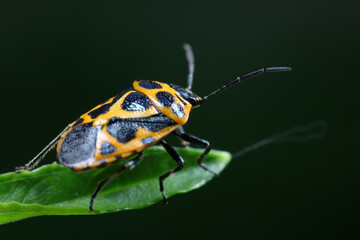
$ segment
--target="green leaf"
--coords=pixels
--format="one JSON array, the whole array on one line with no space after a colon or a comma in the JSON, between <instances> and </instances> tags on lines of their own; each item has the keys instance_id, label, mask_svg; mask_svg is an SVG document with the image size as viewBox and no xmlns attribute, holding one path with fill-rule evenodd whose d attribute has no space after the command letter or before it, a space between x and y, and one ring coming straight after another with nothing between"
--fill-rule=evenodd
<instances>
[{"instance_id":1,"label":"green leaf","mask_svg":"<svg viewBox=\"0 0 360 240\"><path fill-rule=\"evenodd\" d=\"M126 171L105 187L99 194L94 203L95 212L90 212L88 208L91 195L99 182L118 168L123 162L101 169L78 174L56 163L40 167L30 172L26 171L19 173L8 173L0 175L0 224L6 223L30 217L45 215L78 215L99 214L131 209L143 208L160 201L162 197L159 189L158 176L176 167L176 163L171 158L166 151L159 147L153 147L146 150L144 158L133 170ZM196 165L195 160L203 150L190 148L177 148L178 152L182 155L186 163L183 170L170 176L164 183L166 195L169 197L178 193L184 193L200 187L213 178L213 175ZM211 170L220 173L230 161L231 155L227 152L212 150L206 158L204 162Z\"/></svg>"}]
</instances>

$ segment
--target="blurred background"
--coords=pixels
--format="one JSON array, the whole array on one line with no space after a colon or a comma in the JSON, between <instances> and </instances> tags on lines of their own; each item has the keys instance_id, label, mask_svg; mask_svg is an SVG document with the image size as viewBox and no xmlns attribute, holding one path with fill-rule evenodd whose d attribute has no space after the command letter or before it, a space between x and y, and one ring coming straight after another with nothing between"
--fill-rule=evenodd
<instances>
[{"instance_id":1,"label":"blurred background","mask_svg":"<svg viewBox=\"0 0 360 240\"><path fill-rule=\"evenodd\" d=\"M39 217L0 226L1 239L34 236L38 239L98 239L105 236L119 239L140 238L175 239L235 237L246 239L320 239L358 238L359 232L359 154L357 148L359 102L358 97L359 21L357 7L345 1L202 1L120 1L87 3L51 1L33 2L0 1L0 39L1 119L1 173L8 172L30 160L68 124L93 107L125 89L136 79L149 79L186 86L187 66L182 44L188 41L193 47L196 64L193 91L202 96L239 75L267 66L291 66L292 72L265 74L242 83L213 98L192 113L185 131L209 140L215 148L233 153L262 139L287 129L322 119L328 123L328 132L324 138L303 143L284 143L267 146L233 160L221 176L198 190L170 198L170 204L164 208L160 203L144 209L97 216L59 216ZM55 150L44 159L45 164L56 160Z\"/></svg>"}]
</instances>

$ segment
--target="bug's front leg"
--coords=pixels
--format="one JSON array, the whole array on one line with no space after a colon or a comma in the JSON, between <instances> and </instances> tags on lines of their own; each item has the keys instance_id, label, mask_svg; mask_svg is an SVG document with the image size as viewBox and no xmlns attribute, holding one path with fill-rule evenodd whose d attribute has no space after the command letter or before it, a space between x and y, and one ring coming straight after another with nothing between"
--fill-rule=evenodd
<instances>
[{"instance_id":1,"label":"bug's front leg","mask_svg":"<svg viewBox=\"0 0 360 240\"><path fill-rule=\"evenodd\" d=\"M162 194L163 198L163 203L166 204L168 203L167 200L164 190L163 181L172 174L179 171L184 168L185 163L182 157L181 156L173 147L163 140L162 140L159 142L170 155L177 163L179 165L176 168L160 176L159 179L160 190Z\"/></svg>"},{"instance_id":2,"label":"bug's front leg","mask_svg":"<svg viewBox=\"0 0 360 240\"><path fill-rule=\"evenodd\" d=\"M209 142L206 140L202 139L190 134L178 132L174 131L173 134L182 139L186 141L205 148L204 152L198 157L196 161L198 165L204 169L205 170L213 174L217 177L219 176L218 173L215 172L210 169L204 164L202 162L207 155L210 151L211 150L211 146Z\"/></svg>"}]
</instances>

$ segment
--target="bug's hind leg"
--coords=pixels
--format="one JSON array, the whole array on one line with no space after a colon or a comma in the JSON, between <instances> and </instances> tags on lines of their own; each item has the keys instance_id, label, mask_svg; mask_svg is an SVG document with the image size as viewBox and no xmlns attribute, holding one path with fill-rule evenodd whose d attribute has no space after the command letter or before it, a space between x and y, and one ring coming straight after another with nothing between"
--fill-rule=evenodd
<instances>
[{"instance_id":1,"label":"bug's hind leg","mask_svg":"<svg viewBox=\"0 0 360 240\"><path fill-rule=\"evenodd\" d=\"M38 164L53 147L57 144L60 139L61 135L67 130L70 125L69 125L54 139L38 154L28 163L23 166L15 168L15 172L20 172L26 170L30 171L31 170L37 166Z\"/></svg>"},{"instance_id":2,"label":"bug's hind leg","mask_svg":"<svg viewBox=\"0 0 360 240\"><path fill-rule=\"evenodd\" d=\"M117 177L123 172L126 170L134 168L136 164L140 162L143 158L143 152L141 152L137 157L127 162L117 171L108 177L104 179L100 182L95 190L92 195L91 199L89 203L89 207L90 211L94 211L93 206L94 201L101 189L105 187L106 185Z\"/></svg>"},{"instance_id":3,"label":"bug's hind leg","mask_svg":"<svg viewBox=\"0 0 360 240\"><path fill-rule=\"evenodd\" d=\"M168 203L167 200L164 190L163 181L172 174L181 170L182 169L183 169L185 163L182 157L181 156L173 147L163 140L162 140L159 142L170 155L177 163L178 165L179 166L174 169L160 176L159 179L160 190L162 194L163 198L163 203L166 204Z\"/></svg>"},{"instance_id":4,"label":"bug's hind leg","mask_svg":"<svg viewBox=\"0 0 360 240\"><path fill-rule=\"evenodd\" d=\"M218 174L215 172L209 169L206 165L202 163L203 160L211 150L211 146L209 142L206 140L202 139L190 134L178 132L172 132L178 137L186 141L205 148L204 152L198 157L196 161L198 165L204 169L205 170L213 174L217 177L218 177Z\"/></svg>"}]
</instances>

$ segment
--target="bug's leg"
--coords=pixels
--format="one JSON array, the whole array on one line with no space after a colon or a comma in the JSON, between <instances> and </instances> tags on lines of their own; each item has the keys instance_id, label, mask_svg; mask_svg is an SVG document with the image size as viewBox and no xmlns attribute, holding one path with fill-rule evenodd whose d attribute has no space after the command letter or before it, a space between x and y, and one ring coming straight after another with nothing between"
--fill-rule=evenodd
<instances>
[{"instance_id":1,"label":"bug's leg","mask_svg":"<svg viewBox=\"0 0 360 240\"><path fill-rule=\"evenodd\" d=\"M187 147L190 143L186 141L179 137L178 137L180 141L180 145L184 147ZM175 131L179 133L180 134L181 134L185 133L184 128L180 125Z\"/></svg>"},{"instance_id":2,"label":"bug's leg","mask_svg":"<svg viewBox=\"0 0 360 240\"><path fill-rule=\"evenodd\" d=\"M23 166L15 168L15 172L20 172L25 170L29 170L29 171L36 167L38 164L43 158L58 142L62 134L67 130L70 125L69 125L54 139L38 154L29 162Z\"/></svg>"},{"instance_id":3,"label":"bug's leg","mask_svg":"<svg viewBox=\"0 0 360 240\"><path fill-rule=\"evenodd\" d=\"M162 140L159 142L170 155L176 162L179 165L176 168L160 176L159 179L160 190L162 194L163 198L163 203L166 204L168 203L167 200L164 190L163 182L166 178L172 174L181 170L182 169L183 169L185 163L182 157L181 156L173 147L163 140Z\"/></svg>"},{"instance_id":4,"label":"bug's leg","mask_svg":"<svg viewBox=\"0 0 360 240\"><path fill-rule=\"evenodd\" d=\"M204 169L205 170L215 175L216 176L218 176L219 175L215 172L211 170L205 165L202 162L203 160L210 151L211 149L210 143L206 140L202 139L190 134L185 133L173 132L176 136L186 141L205 148L204 152L198 157L196 161L198 165Z\"/></svg>"},{"instance_id":5,"label":"bug's leg","mask_svg":"<svg viewBox=\"0 0 360 240\"><path fill-rule=\"evenodd\" d=\"M104 179L100 182L95 190L92 195L91 199L89 203L89 207L90 211L94 211L93 206L94 201L96 197L102 188L103 188L110 182L120 175L120 174L126 170L134 168L136 164L140 162L143 158L143 152L141 152L137 157L127 162L117 171L108 177Z\"/></svg>"}]
</instances>

